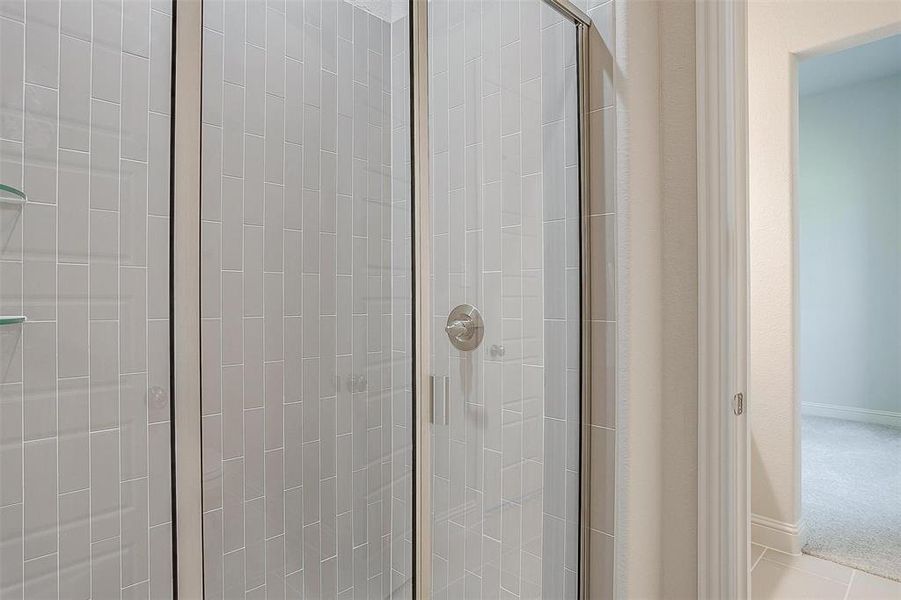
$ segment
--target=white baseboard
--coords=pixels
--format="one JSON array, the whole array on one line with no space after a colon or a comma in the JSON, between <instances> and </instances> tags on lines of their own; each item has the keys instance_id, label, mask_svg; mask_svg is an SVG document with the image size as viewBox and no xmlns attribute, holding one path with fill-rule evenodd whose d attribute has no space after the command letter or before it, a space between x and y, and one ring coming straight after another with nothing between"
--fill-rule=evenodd
<instances>
[{"instance_id":1,"label":"white baseboard","mask_svg":"<svg viewBox=\"0 0 901 600\"><path fill-rule=\"evenodd\" d=\"M901 413L835 405L809 402L803 402L801 408L802 414L884 425L901 428Z\"/></svg>"},{"instance_id":2,"label":"white baseboard","mask_svg":"<svg viewBox=\"0 0 901 600\"><path fill-rule=\"evenodd\" d=\"M806 539L806 526L803 519L795 524L780 522L761 515L751 514L751 542L790 554L800 554Z\"/></svg>"}]
</instances>

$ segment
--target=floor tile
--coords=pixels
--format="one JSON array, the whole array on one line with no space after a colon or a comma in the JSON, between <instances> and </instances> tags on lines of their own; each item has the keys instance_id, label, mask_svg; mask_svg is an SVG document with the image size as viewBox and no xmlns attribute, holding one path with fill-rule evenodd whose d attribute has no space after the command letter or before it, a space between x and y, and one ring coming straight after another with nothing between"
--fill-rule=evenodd
<instances>
[{"instance_id":1,"label":"floor tile","mask_svg":"<svg viewBox=\"0 0 901 600\"><path fill-rule=\"evenodd\" d=\"M766 549L766 547L755 544L751 544L751 554L750 561L753 569L756 564L758 560L763 554Z\"/></svg>"},{"instance_id":2,"label":"floor tile","mask_svg":"<svg viewBox=\"0 0 901 600\"><path fill-rule=\"evenodd\" d=\"M854 574L847 600L901 600L901 583L894 581L878 577L858 571Z\"/></svg>"},{"instance_id":3,"label":"floor tile","mask_svg":"<svg viewBox=\"0 0 901 600\"><path fill-rule=\"evenodd\" d=\"M852 568L819 558L803 554L799 555L792 555L767 548L764 557L768 560L809 573L845 584L849 584L853 572Z\"/></svg>"},{"instance_id":4,"label":"floor tile","mask_svg":"<svg viewBox=\"0 0 901 600\"><path fill-rule=\"evenodd\" d=\"M756 600L843 600L847 589L846 585L780 564L769 560L764 557L759 562L752 574L752 588L751 599Z\"/></svg>"}]
</instances>

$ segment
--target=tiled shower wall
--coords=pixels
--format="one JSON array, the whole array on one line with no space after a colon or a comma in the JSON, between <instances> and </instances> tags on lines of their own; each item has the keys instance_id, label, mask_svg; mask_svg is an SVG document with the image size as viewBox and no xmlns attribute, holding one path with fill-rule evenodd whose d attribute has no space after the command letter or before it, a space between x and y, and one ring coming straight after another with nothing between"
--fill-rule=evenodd
<instances>
[{"instance_id":1,"label":"tiled shower wall","mask_svg":"<svg viewBox=\"0 0 901 600\"><path fill-rule=\"evenodd\" d=\"M410 500L408 416L409 408L409 137L403 140L403 122L393 125L392 112L408 110L403 90L395 92L391 74L410 70L404 52L393 57L391 22L340 0L315 1L209 0L204 2L201 274L205 595L212 598L383 597L409 579ZM394 30L400 49L407 50L408 31ZM393 175L403 190L393 197ZM407 215L392 215L392 203Z\"/></svg>"},{"instance_id":2,"label":"tiled shower wall","mask_svg":"<svg viewBox=\"0 0 901 600\"><path fill-rule=\"evenodd\" d=\"M172 596L171 544L169 382L169 130L172 8L170 1L14 0L0 3L0 182L24 190L29 198L24 206L0 204L0 314L27 316L28 323L0 327L0 598L162 598Z\"/></svg>"},{"instance_id":3,"label":"tiled shower wall","mask_svg":"<svg viewBox=\"0 0 901 600\"><path fill-rule=\"evenodd\" d=\"M486 336L477 351L460 353L452 348L444 335L435 335L435 373L450 376L451 402L449 425L435 427L433 439L433 592L436 598L577 598L578 589L580 362L579 178L575 25L541 0L436 1L430 2L430 98L432 169L434 331L442 331L450 308L465 301L482 310Z\"/></svg>"}]
</instances>

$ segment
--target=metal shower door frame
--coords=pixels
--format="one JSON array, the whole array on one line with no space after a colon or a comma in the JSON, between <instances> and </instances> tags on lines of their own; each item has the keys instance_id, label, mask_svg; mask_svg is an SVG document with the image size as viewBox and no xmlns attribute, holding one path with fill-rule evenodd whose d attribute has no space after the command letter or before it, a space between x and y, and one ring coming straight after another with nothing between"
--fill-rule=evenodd
<instances>
[{"instance_id":1,"label":"metal shower door frame","mask_svg":"<svg viewBox=\"0 0 901 600\"><path fill-rule=\"evenodd\" d=\"M173 0L173 73L171 285L172 301L171 337L172 350L174 547L173 576L177 598L203 598L202 473L201 467L200 278L200 168L201 162L202 0ZM410 0L411 52L411 86L414 316L413 391L414 446L413 461L414 528L413 583L416 598L429 598L431 586L430 399L431 296L430 291L431 238L429 189L428 92L428 0ZM588 38L592 20L569 0L540 0L553 6L576 25L579 147L581 365L579 598L591 598L588 586L589 561L588 518L590 483L590 344L589 225Z\"/></svg>"},{"instance_id":2,"label":"metal shower door frame","mask_svg":"<svg viewBox=\"0 0 901 600\"><path fill-rule=\"evenodd\" d=\"M173 0L172 123L171 136L171 181L172 207L170 269L172 302L170 326L173 438L173 573L175 598L203 598L203 568L201 430L200 249L201 93L202 55L202 0Z\"/></svg>"},{"instance_id":3,"label":"metal shower door frame","mask_svg":"<svg viewBox=\"0 0 901 600\"><path fill-rule=\"evenodd\" d=\"M428 47L428 0L410 0L412 69L411 84L413 235L414 322L413 389L414 450L413 454L414 500L413 530L414 540L414 598L426 600L431 596L431 448L432 404L430 379L432 372L430 363L432 335L430 275L431 255L431 211L429 192L430 168L428 82L429 78ZM580 424L579 598L590 599L589 574L590 416L590 297L589 196L588 67L590 18L569 0L541 0L557 9L576 26L578 107L580 247Z\"/></svg>"}]
</instances>

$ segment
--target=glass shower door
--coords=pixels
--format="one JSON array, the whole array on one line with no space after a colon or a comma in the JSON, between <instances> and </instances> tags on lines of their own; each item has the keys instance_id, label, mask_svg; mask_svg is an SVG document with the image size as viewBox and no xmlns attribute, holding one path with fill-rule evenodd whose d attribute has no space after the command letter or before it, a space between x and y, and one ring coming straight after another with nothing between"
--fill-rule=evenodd
<instances>
[{"instance_id":1,"label":"glass shower door","mask_svg":"<svg viewBox=\"0 0 901 600\"><path fill-rule=\"evenodd\" d=\"M579 522L580 332L580 226L576 25L543 0L462 2L433 0L429 2L429 76L432 344L435 403L431 439L431 590L433 598L577 598L578 591Z\"/></svg>"},{"instance_id":2,"label":"glass shower door","mask_svg":"<svg viewBox=\"0 0 901 600\"><path fill-rule=\"evenodd\" d=\"M170 175L170 135L172 3L93 0L16 0L0 3L0 598L164 598L173 596L170 431Z\"/></svg>"},{"instance_id":3,"label":"glass shower door","mask_svg":"<svg viewBox=\"0 0 901 600\"><path fill-rule=\"evenodd\" d=\"M412 574L412 349L410 251L409 23L405 4L332 0L204 0L201 227L201 296L204 592L206 598L383 598L409 594Z\"/></svg>"}]
</instances>

